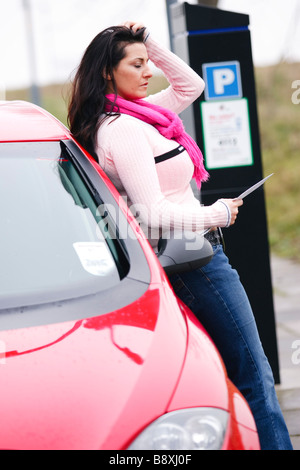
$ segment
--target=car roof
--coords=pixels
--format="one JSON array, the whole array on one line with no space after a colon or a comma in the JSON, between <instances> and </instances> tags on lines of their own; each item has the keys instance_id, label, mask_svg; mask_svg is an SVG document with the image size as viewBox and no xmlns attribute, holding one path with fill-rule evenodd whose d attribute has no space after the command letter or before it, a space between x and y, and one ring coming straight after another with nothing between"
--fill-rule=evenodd
<instances>
[{"instance_id":1,"label":"car roof","mask_svg":"<svg viewBox=\"0 0 300 470\"><path fill-rule=\"evenodd\" d=\"M52 115L40 107L25 101L0 101L0 142L13 142L36 141L53 141L71 138L70 137L70 133L68 129Z\"/></svg>"}]
</instances>

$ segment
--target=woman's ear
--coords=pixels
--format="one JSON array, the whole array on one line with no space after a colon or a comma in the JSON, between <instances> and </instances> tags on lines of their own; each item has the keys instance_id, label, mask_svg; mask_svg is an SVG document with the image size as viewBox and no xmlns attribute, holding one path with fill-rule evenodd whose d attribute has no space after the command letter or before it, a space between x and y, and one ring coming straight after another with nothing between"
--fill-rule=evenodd
<instances>
[{"instance_id":1,"label":"woman's ear","mask_svg":"<svg viewBox=\"0 0 300 470\"><path fill-rule=\"evenodd\" d=\"M112 80L111 75L109 72L108 74L106 70L104 70L103 75L103 76L107 81L111 81Z\"/></svg>"}]
</instances>

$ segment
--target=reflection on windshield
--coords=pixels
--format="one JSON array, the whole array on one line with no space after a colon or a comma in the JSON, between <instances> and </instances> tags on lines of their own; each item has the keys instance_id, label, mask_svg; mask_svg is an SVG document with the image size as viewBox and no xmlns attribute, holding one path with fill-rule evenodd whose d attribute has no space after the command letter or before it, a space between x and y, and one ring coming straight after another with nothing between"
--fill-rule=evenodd
<instances>
[{"instance_id":1,"label":"reflection on windshield","mask_svg":"<svg viewBox=\"0 0 300 470\"><path fill-rule=\"evenodd\" d=\"M113 245L109 246L99 230L100 217L97 213L97 205L72 162L63 155L58 142L1 144L0 163L0 215L1 219L0 244L0 308L8 308L60 300L90 294L112 286L119 282L120 278L116 263L116 255L113 251Z\"/></svg>"}]
</instances>

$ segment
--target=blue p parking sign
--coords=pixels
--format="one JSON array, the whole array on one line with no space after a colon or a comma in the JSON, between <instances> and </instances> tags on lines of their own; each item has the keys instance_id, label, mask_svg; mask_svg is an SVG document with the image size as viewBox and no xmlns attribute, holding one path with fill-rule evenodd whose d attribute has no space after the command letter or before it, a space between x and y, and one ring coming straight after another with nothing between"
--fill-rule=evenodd
<instances>
[{"instance_id":1,"label":"blue p parking sign","mask_svg":"<svg viewBox=\"0 0 300 470\"><path fill-rule=\"evenodd\" d=\"M206 85L205 90L205 99L208 100L240 98L242 98L242 91L240 69L240 65L238 61L232 61L230 62L223 62L203 64L203 77Z\"/></svg>"}]
</instances>

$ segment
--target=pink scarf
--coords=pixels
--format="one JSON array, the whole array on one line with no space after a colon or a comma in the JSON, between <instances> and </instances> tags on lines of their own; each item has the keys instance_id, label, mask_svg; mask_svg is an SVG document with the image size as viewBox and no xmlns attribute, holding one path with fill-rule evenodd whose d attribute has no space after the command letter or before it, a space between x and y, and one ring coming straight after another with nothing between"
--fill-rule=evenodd
<instances>
[{"instance_id":1,"label":"pink scarf","mask_svg":"<svg viewBox=\"0 0 300 470\"><path fill-rule=\"evenodd\" d=\"M201 183L207 181L210 176L204 167L203 162L203 156L195 141L186 133L182 122L177 114L165 108L152 104L145 100L141 99L130 101L117 96L113 110L114 112L118 112L130 115L152 125L166 138L174 140L184 147L188 153L194 165L194 172L193 176L199 189L201 187ZM106 111L111 111L111 105L114 101L115 97L113 94L106 95L106 97L109 102L106 106Z\"/></svg>"}]
</instances>

